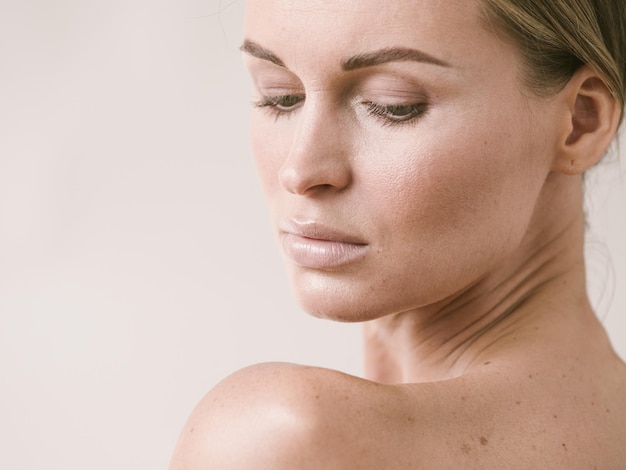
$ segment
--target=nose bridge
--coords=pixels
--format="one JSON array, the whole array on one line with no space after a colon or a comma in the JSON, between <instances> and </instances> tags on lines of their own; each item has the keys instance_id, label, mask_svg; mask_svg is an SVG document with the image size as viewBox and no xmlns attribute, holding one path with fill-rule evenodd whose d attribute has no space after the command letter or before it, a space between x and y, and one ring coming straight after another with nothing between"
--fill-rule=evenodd
<instances>
[{"instance_id":1,"label":"nose bridge","mask_svg":"<svg viewBox=\"0 0 626 470\"><path fill-rule=\"evenodd\" d=\"M280 169L279 178L282 186L287 190L295 194L307 194L313 190L321 188L339 190L349 185L351 178L351 172L348 152L349 148L349 136L341 122L338 111L333 109L327 104L320 100L309 99L303 106L298 116L289 152Z\"/></svg>"}]
</instances>

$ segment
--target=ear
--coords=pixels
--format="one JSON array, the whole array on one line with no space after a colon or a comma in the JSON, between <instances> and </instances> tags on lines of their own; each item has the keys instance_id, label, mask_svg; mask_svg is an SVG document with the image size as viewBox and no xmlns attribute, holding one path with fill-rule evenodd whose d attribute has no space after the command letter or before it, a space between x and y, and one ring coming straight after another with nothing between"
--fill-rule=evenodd
<instances>
[{"instance_id":1,"label":"ear","mask_svg":"<svg viewBox=\"0 0 626 470\"><path fill-rule=\"evenodd\" d=\"M571 79L566 86L559 94L565 105L564 109L566 113L563 117L562 131L557 142L556 154L552 170L569 175L581 174L596 164L606 152L614 137L620 120L621 109L617 99L613 95L604 82L589 66L583 66Z\"/></svg>"}]
</instances>

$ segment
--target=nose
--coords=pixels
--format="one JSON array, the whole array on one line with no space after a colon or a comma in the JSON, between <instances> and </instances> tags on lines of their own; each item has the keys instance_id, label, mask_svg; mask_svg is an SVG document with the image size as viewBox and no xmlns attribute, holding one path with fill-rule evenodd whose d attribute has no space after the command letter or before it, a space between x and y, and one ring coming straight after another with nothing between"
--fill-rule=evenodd
<instances>
[{"instance_id":1,"label":"nose","mask_svg":"<svg viewBox=\"0 0 626 470\"><path fill-rule=\"evenodd\" d=\"M282 187L291 193L299 195L311 195L323 192L341 191L350 185L352 178L352 172L349 151L349 134L345 125L341 126L341 120L338 113L328 112L322 113L320 107L310 106L308 109L306 103L300 111L289 153L280 168L278 177Z\"/></svg>"}]
</instances>

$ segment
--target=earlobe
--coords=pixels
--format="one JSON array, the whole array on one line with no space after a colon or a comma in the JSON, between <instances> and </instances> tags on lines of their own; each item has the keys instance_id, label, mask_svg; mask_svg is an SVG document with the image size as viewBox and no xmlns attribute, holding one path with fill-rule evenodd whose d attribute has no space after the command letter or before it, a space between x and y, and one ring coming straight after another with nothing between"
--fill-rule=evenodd
<instances>
[{"instance_id":1,"label":"earlobe","mask_svg":"<svg viewBox=\"0 0 626 470\"><path fill-rule=\"evenodd\" d=\"M565 127L561 139L557 142L558 146L553 164L553 170L570 175L580 174L592 167L602 158L614 138L619 122L621 110L617 100L605 84L591 68L584 65L573 77L561 93L566 103Z\"/></svg>"}]
</instances>

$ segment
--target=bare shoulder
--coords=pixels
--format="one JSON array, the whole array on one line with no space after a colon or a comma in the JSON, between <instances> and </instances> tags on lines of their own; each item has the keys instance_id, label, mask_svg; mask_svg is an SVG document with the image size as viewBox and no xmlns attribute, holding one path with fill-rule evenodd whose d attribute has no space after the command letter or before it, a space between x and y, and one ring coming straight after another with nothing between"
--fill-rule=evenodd
<instances>
[{"instance_id":1,"label":"bare shoulder","mask_svg":"<svg viewBox=\"0 0 626 470\"><path fill-rule=\"evenodd\" d=\"M623 379L611 385L603 378L593 387L581 386L593 376L573 375L580 367L561 371L529 369L513 364L489 364L481 373L452 380L425 384L383 385L331 370L287 364L261 364L244 369L228 377L206 395L193 412L181 435L170 470L219 469L325 469L492 468L603 468L613 468L626 457L623 441L626 437L622 424L626 418L626 401L622 397ZM611 369L605 376L620 375Z\"/></svg>"},{"instance_id":2,"label":"bare shoulder","mask_svg":"<svg viewBox=\"0 0 626 470\"><path fill-rule=\"evenodd\" d=\"M359 455L369 462L367 468L390 468L384 465L375 466L385 446L380 437L367 439L367 429L376 429L384 438L387 425L390 430L402 413L401 407L394 405L394 395L400 393L393 387L378 384L332 370L288 364L274 363L251 366L241 370L228 377L209 392L196 407L182 432L169 470L216 469L284 469L354 468L354 458Z\"/></svg>"}]
</instances>

